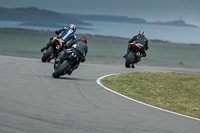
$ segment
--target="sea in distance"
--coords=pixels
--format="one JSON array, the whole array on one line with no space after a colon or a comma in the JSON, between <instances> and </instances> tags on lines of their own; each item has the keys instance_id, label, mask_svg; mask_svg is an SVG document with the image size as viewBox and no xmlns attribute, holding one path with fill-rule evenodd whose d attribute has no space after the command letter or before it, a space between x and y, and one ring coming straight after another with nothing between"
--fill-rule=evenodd
<instances>
[{"instance_id":1,"label":"sea in distance","mask_svg":"<svg viewBox=\"0 0 200 133\"><path fill-rule=\"evenodd\" d=\"M199 44L200 46L200 38L199 40L200 32L200 27L187 27L171 26L151 25L138 24L126 23L105 22L94 21L83 21L92 24L92 26L85 26L81 25L82 28L78 29L80 25L77 25L77 29L76 34L85 34L96 35L111 36L127 38L127 41L135 35L138 34L138 31L142 30L145 32L145 36L150 40L158 40L169 41L178 43L193 44ZM58 29L63 27L50 27L30 26L26 26L20 25L24 22L8 21L0 21L0 28L19 28L28 29L41 30L54 31ZM67 23L66 26L68 26Z\"/></svg>"}]
</instances>

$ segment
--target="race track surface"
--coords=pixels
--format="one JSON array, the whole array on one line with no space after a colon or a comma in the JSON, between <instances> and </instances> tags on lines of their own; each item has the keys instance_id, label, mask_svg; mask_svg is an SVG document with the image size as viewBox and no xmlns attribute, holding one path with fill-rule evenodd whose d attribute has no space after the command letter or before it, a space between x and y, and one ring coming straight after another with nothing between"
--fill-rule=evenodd
<instances>
[{"instance_id":1,"label":"race track surface","mask_svg":"<svg viewBox=\"0 0 200 133\"><path fill-rule=\"evenodd\" d=\"M55 80L51 75L53 71L53 63L43 63L38 59L19 58L3 56L0 56L0 133L200 133L200 121L177 115L146 106L127 99L104 89L96 83L96 79L107 74L140 71L145 71L138 69L127 69L123 67L106 66L102 65L83 64L70 76L67 75Z\"/></svg>"}]
</instances>

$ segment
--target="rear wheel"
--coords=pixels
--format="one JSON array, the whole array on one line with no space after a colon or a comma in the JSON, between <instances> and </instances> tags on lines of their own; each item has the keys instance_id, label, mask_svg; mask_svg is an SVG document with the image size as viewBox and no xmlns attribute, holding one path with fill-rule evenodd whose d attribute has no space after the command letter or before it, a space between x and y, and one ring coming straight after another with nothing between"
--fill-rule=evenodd
<instances>
[{"instance_id":1,"label":"rear wheel","mask_svg":"<svg viewBox=\"0 0 200 133\"><path fill-rule=\"evenodd\" d=\"M46 61L50 60L51 53L53 53L54 49L53 47L49 47L49 48L46 52L41 59L42 62L46 62Z\"/></svg>"},{"instance_id":2,"label":"rear wheel","mask_svg":"<svg viewBox=\"0 0 200 133\"><path fill-rule=\"evenodd\" d=\"M53 71L52 75L54 78L58 78L62 75L66 73L65 72L69 69L70 64L69 61L65 60L59 67L55 68L54 73Z\"/></svg>"},{"instance_id":3,"label":"rear wheel","mask_svg":"<svg viewBox=\"0 0 200 133\"><path fill-rule=\"evenodd\" d=\"M134 58L134 52L130 51L126 57L125 67L127 68L131 68L130 67L133 62Z\"/></svg>"}]
</instances>

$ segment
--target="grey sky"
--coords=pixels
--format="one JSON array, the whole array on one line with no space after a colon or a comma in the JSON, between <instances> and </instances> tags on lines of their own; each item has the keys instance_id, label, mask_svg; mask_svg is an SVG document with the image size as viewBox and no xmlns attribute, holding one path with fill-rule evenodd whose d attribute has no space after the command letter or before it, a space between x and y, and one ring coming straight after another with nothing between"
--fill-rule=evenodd
<instances>
[{"instance_id":1,"label":"grey sky","mask_svg":"<svg viewBox=\"0 0 200 133\"><path fill-rule=\"evenodd\" d=\"M115 15L131 17L137 17L142 18L148 21L166 21L177 20L181 18L189 24L195 24L200 26L200 0L38 0L40 1L34 0L0 0L0 6L3 7L13 8L18 7L37 7L41 9L54 10L52 11L67 13L85 14L110 15Z\"/></svg>"}]
</instances>

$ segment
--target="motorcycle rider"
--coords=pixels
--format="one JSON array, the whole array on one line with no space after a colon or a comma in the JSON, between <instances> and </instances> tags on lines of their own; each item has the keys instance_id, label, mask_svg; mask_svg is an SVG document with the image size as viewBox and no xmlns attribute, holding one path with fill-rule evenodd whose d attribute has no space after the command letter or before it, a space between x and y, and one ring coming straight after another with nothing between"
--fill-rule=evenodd
<instances>
[{"instance_id":1,"label":"motorcycle rider","mask_svg":"<svg viewBox=\"0 0 200 133\"><path fill-rule=\"evenodd\" d=\"M70 24L69 27L70 28L64 27L61 29L55 31L55 32L57 36L56 38L58 39L62 39L63 40L62 45L62 46L76 39L75 30L76 32L76 25L72 24ZM42 53L43 51L48 49L51 44L51 40L55 39L53 38L54 37L50 38L50 40L41 50Z\"/></svg>"},{"instance_id":2,"label":"motorcycle rider","mask_svg":"<svg viewBox=\"0 0 200 133\"><path fill-rule=\"evenodd\" d=\"M146 51L147 51L149 47L148 46L148 40L145 36L145 35L144 31L140 31L139 30L138 35L132 36L134 37L130 39L128 43L134 43L132 42L137 43L139 43L143 45L141 48L140 53L141 57L146 57ZM127 52L123 57L126 58L126 57L130 51L131 50L128 45Z\"/></svg>"},{"instance_id":3,"label":"motorcycle rider","mask_svg":"<svg viewBox=\"0 0 200 133\"><path fill-rule=\"evenodd\" d=\"M63 60L65 56L67 51L64 49L69 49L76 52L77 53L79 58L78 58L79 60L73 63L69 71L68 70L68 75L72 75L70 74L76 69L77 69L80 63L81 62L85 62L86 58L85 57L87 53L88 49L87 45L86 45L88 42L87 38L83 36L81 37L79 38L81 39L74 40L71 42L65 45L63 50L60 53L58 57L55 61L56 64Z\"/></svg>"}]
</instances>

